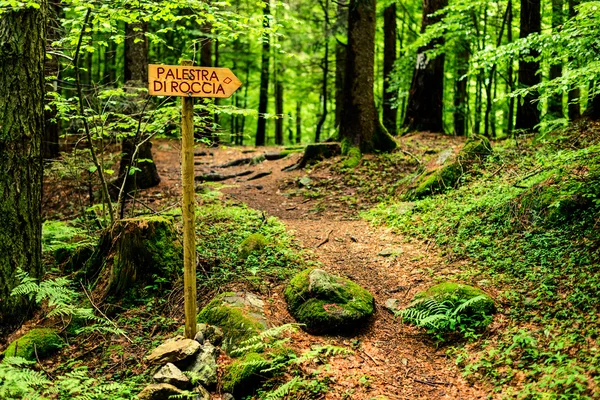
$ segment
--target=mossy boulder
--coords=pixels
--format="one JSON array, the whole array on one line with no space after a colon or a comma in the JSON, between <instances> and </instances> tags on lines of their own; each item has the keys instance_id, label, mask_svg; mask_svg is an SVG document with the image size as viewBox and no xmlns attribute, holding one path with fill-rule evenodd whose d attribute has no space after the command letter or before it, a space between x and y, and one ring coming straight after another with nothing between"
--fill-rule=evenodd
<instances>
[{"instance_id":1,"label":"mossy boulder","mask_svg":"<svg viewBox=\"0 0 600 400\"><path fill-rule=\"evenodd\" d=\"M442 192L448 189L456 186L464 172L463 165L457 162L454 162L438 168L423 175L417 182L414 191L408 196L412 199L418 199Z\"/></svg>"},{"instance_id":2,"label":"mossy boulder","mask_svg":"<svg viewBox=\"0 0 600 400\"><path fill-rule=\"evenodd\" d=\"M247 259L249 255L253 253L259 254L263 253L269 242L263 234L257 233L253 233L243 240L239 246L238 251L239 258L243 260Z\"/></svg>"},{"instance_id":3,"label":"mossy boulder","mask_svg":"<svg viewBox=\"0 0 600 400\"><path fill-rule=\"evenodd\" d=\"M297 321L305 325L305 330L316 334L342 332L353 329L359 326L374 313L374 298L369 292L355 283L347 279L329 274L321 269L307 269L296 275L290 282L286 288L284 294L290 312Z\"/></svg>"},{"instance_id":4,"label":"mossy boulder","mask_svg":"<svg viewBox=\"0 0 600 400\"><path fill-rule=\"evenodd\" d=\"M197 317L197 322L214 325L220 327L223 331L224 335L223 348L227 351L231 351L241 342L262 332L267 327L267 323L264 313L264 302L254 294L250 293L239 293L227 292L221 294L215 298L201 310Z\"/></svg>"},{"instance_id":5,"label":"mossy boulder","mask_svg":"<svg viewBox=\"0 0 600 400\"><path fill-rule=\"evenodd\" d=\"M449 300L455 303L461 303L482 295L482 301L475 302L471 308L466 310L467 313L472 314L493 315L496 311L496 307L493 298L480 289L472 286L453 282L445 282L430 287L427 290L416 293L412 302L430 299L434 299L440 302Z\"/></svg>"},{"instance_id":6,"label":"mossy boulder","mask_svg":"<svg viewBox=\"0 0 600 400\"><path fill-rule=\"evenodd\" d=\"M54 330L47 328L39 328L31 330L21 337L11 342L7 348L3 353L4 357L13 356L21 357L31 361L36 361L36 356L41 359L54 353L63 346L63 341Z\"/></svg>"},{"instance_id":7,"label":"mossy boulder","mask_svg":"<svg viewBox=\"0 0 600 400\"><path fill-rule=\"evenodd\" d=\"M110 230L104 232L93 256L89 263L88 274L94 276L98 275L95 291L101 293L103 297L108 295L115 296L120 296L128 292L134 296L141 290L145 290L156 283L157 278L167 282L175 279L182 269L183 265L183 250L176 231L173 218L165 216L145 216L141 217L121 220ZM131 292L132 287L139 290Z\"/></svg>"},{"instance_id":8,"label":"mossy boulder","mask_svg":"<svg viewBox=\"0 0 600 400\"><path fill-rule=\"evenodd\" d=\"M222 391L232 393L236 398L250 394L257 389L269 375L262 372L262 371L269 368L270 363L263 354L253 352L246 354L242 357L236 360L225 368L224 374L222 380Z\"/></svg>"},{"instance_id":9,"label":"mossy boulder","mask_svg":"<svg viewBox=\"0 0 600 400\"><path fill-rule=\"evenodd\" d=\"M460 151L458 155L458 162L476 162L481 161L485 158L493 153L491 145L488 139L484 137L480 136L476 136L469 139Z\"/></svg>"}]
</instances>

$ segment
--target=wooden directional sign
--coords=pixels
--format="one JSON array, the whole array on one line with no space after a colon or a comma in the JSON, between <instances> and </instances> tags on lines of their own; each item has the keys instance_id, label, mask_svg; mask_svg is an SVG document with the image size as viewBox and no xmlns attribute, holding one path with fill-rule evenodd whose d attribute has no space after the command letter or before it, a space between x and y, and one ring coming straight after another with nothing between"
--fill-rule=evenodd
<instances>
[{"instance_id":1,"label":"wooden directional sign","mask_svg":"<svg viewBox=\"0 0 600 400\"><path fill-rule=\"evenodd\" d=\"M243 84L233 73L230 69L226 68L196 67L192 66L152 65L148 65L149 95L166 96L199 97L222 98L228 98Z\"/></svg>"}]
</instances>

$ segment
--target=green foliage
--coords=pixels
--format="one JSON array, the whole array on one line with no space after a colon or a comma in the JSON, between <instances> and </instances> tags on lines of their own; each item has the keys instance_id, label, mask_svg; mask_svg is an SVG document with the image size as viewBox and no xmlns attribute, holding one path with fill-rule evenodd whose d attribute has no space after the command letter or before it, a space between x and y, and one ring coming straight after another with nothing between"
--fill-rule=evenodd
<instances>
[{"instance_id":1,"label":"green foliage","mask_svg":"<svg viewBox=\"0 0 600 400\"><path fill-rule=\"evenodd\" d=\"M42 359L56 351L62 347L63 343L62 339L57 334L54 330L46 328L37 328L29 331L24 335L12 341L3 353L4 357L19 357L30 361L34 361L38 359Z\"/></svg>"},{"instance_id":2,"label":"green foliage","mask_svg":"<svg viewBox=\"0 0 600 400\"><path fill-rule=\"evenodd\" d=\"M89 376L86 368L79 368L50 380L45 373L30 368L34 363L19 357L7 357L0 365L0 398L10 400L30 399L35 400L47 400L56 398L78 400L102 400L108 398L119 400L129 399L134 395L135 387L129 383L106 382Z\"/></svg>"},{"instance_id":3,"label":"green foliage","mask_svg":"<svg viewBox=\"0 0 600 400\"><path fill-rule=\"evenodd\" d=\"M238 250L240 259L246 260L250 254L254 253L259 254L263 252L268 244L268 242L264 235L259 233L255 233L250 235L245 239L241 243Z\"/></svg>"}]
</instances>

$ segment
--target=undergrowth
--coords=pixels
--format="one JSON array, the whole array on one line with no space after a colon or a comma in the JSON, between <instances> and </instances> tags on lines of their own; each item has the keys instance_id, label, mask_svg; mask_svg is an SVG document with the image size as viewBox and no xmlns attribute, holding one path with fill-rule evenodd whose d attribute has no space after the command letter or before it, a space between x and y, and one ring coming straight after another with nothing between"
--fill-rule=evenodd
<instances>
[{"instance_id":1,"label":"undergrowth","mask_svg":"<svg viewBox=\"0 0 600 400\"><path fill-rule=\"evenodd\" d=\"M464 349L455 349L458 363L463 366L466 376L473 380L490 379L505 398L532 399L590 399L600 397L599 347L600 263L600 151L596 131L583 140L578 131L550 138L542 144L505 142L496 145L494 155L463 179L464 185L456 190L414 202L386 202L363 215L376 224L386 224L403 233L425 240L433 240L440 248L440 252L450 262L460 261L462 272L456 276L456 280L497 287L501 310L507 318L507 327L498 333ZM421 324L426 325L427 320L423 318Z\"/></svg>"}]
</instances>

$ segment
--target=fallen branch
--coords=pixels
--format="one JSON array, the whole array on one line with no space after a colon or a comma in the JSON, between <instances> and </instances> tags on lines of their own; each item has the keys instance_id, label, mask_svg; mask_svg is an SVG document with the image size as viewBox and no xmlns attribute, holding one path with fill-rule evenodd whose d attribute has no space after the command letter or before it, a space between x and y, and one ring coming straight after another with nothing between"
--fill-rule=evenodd
<instances>
[{"instance_id":1,"label":"fallen branch","mask_svg":"<svg viewBox=\"0 0 600 400\"><path fill-rule=\"evenodd\" d=\"M269 171L264 171L262 172L256 173L256 174L246 179L246 181L250 181L262 178L267 176L271 174L273 172Z\"/></svg>"},{"instance_id":2,"label":"fallen branch","mask_svg":"<svg viewBox=\"0 0 600 400\"><path fill-rule=\"evenodd\" d=\"M260 163L264 161L265 160L265 156L263 155L259 155L259 156L243 158L234 160L221 165L216 166L216 168L227 168L236 166L247 165L255 165Z\"/></svg>"},{"instance_id":3,"label":"fallen branch","mask_svg":"<svg viewBox=\"0 0 600 400\"><path fill-rule=\"evenodd\" d=\"M98 308L89 295L84 285L80 282L82 288L86 296L90 302L93 307L116 329L122 332L121 334L131 343L133 343L133 341L125 334L121 328L120 328L111 320Z\"/></svg>"},{"instance_id":4,"label":"fallen branch","mask_svg":"<svg viewBox=\"0 0 600 400\"><path fill-rule=\"evenodd\" d=\"M195 180L200 181L216 182L243 176L246 176L251 174L255 171L249 170L241 172L232 174L225 174L211 173L198 176L195 177Z\"/></svg>"},{"instance_id":5,"label":"fallen branch","mask_svg":"<svg viewBox=\"0 0 600 400\"><path fill-rule=\"evenodd\" d=\"M330 236L333 231L334 230L330 230L327 235L325 239L314 248L318 248L330 241L329 240Z\"/></svg>"}]
</instances>

